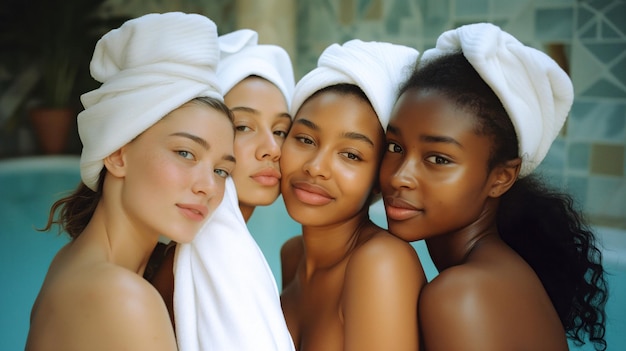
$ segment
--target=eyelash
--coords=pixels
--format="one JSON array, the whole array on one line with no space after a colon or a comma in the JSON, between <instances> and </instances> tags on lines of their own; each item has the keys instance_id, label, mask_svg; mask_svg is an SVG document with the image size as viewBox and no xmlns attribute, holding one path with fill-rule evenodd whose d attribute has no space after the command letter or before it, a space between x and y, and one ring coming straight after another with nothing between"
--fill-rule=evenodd
<instances>
[{"instance_id":1,"label":"eyelash","mask_svg":"<svg viewBox=\"0 0 626 351\"><path fill-rule=\"evenodd\" d=\"M446 165L451 163L452 162L448 159L444 157L438 155L434 155L426 158L426 161L430 162L434 164L441 165ZM431 161L429 160L434 159ZM437 162L440 161L442 162Z\"/></svg>"},{"instance_id":2,"label":"eyelash","mask_svg":"<svg viewBox=\"0 0 626 351\"><path fill-rule=\"evenodd\" d=\"M401 147L396 143L392 142L388 142L387 145L387 151L393 153L402 153L403 151Z\"/></svg>"},{"instance_id":3,"label":"eyelash","mask_svg":"<svg viewBox=\"0 0 626 351\"><path fill-rule=\"evenodd\" d=\"M216 169L214 172L219 176L223 178L227 178L230 174L228 171L221 169ZM220 172L222 173L224 174L220 174Z\"/></svg>"},{"instance_id":4,"label":"eyelash","mask_svg":"<svg viewBox=\"0 0 626 351\"><path fill-rule=\"evenodd\" d=\"M186 159L195 159L195 158L194 154L186 150L176 150L176 153Z\"/></svg>"}]
</instances>

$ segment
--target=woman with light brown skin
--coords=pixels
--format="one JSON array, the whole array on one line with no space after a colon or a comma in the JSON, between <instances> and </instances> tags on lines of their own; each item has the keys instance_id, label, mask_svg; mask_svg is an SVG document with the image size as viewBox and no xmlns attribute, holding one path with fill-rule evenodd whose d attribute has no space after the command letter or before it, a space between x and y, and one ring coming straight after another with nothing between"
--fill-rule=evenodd
<instances>
[{"instance_id":1,"label":"woman with light brown skin","mask_svg":"<svg viewBox=\"0 0 626 351\"><path fill-rule=\"evenodd\" d=\"M298 82L294 95L294 122L283 146L281 161L281 191L289 215L302 226L302 235L288 240L281 249L281 262L286 273L281 300L288 327L297 349L301 351L314 350L417 350L419 342L417 315L418 296L425 279L421 264L413 247L374 224L369 217L368 210L377 193L377 177L384 146L384 131L394 98L397 84L402 78L403 68L418 57L417 50L393 44L354 40L341 45L333 44L322 53L317 67Z\"/></svg>"},{"instance_id":2,"label":"woman with light brown skin","mask_svg":"<svg viewBox=\"0 0 626 351\"><path fill-rule=\"evenodd\" d=\"M235 166L233 151L234 130L230 112L224 104L213 76L217 61L217 31L214 23L204 16L179 13L146 15L129 21L102 37L96 46L91 65L92 76L104 84L81 97L85 108L78 116L78 126L83 148L81 156L81 184L74 193L56 202L52 207L47 229L56 223L71 236L71 241L58 252L52 262L32 310L26 350L177 350L177 345L165 305L156 290L141 277L160 234L180 242L190 242L222 200L226 179ZM152 48L156 41L159 50Z\"/></svg>"},{"instance_id":3,"label":"woman with light brown skin","mask_svg":"<svg viewBox=\"0 0 626 351\"><path fill-rule=\"evenodd\" d=\"M568 350L567 336L575 343L582 343L588 338L598 350L606 348L604 336L607 290L599 251L594 244L594 237L566 195L553 192L531 173L543 159L564 123L573 101L573 89L569 77L550 57L521 43L493 24L479 23L442 33L435 48L424 52L419 66L403 87L387 129L387 149L379 174L390 232L407 241L424 240L439 274L424 287L419 302L419 321L424 350Z\"/></svg>"}]
</instances>

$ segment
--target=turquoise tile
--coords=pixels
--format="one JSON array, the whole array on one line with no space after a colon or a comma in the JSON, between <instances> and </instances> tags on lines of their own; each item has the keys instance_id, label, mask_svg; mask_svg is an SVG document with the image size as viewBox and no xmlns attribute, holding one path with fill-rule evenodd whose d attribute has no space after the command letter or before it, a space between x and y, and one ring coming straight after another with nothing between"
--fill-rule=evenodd
<instances>
[{"instance_id":1,"label":"turquoise tile","mask_svg":"<svg viewBox=\"0 0 626 351\"><path fill-rule=\"evenodd\" d=\"M536 10L535 15L536 21L534 30L535 30L536 39L553 41L554 40L571 40L573 33L573 15L574 13L572 8L561 8L559 9L540 9Z\"/></svg>"},{"instance_id":2,"label":"turquoise tile","mask_svg":"<svg viewBox=\"0 0 626 351\"><path fill-rule=\"evenodd\" d=\"M613 217L626 217L626 177L591 176L589 179L587 195L586 211L593 215Z\"/></svg>"},{"instance_id":3,"label":"turquoise tile","mask_svg":"<svg viewBox=\"0 0 626 351\"><path fill-rule=\"evenodd\" d=\"M601 38L604 39L617 39L621 38L622 34L617 32L612 26L612 24L605 23L601 23Z\"/></svg>"},{"instance_id":4,"label":"turquoise tile","mask_svg":"<svg viewBox=\"0 0 626 351\"><path fill-rule=\"evenodd\" d=\"M588 23L594 18L595 14L595 13L585 8L579 7L577 13L577 22L576 24L578 28L585 27L587 27Z\"/></svg>"},{"instance_id":5,"label":"turquoise tile","mask_svg":"<svg viewBox=\"0 0 626 351\"><path fill-rule=\"evenodd\" d=\"M564 139L558 138L553 142L546 156L541 164L543 169L546 169L552 171L560 171L564 170L565 166L566 151Z\"/></svg>"},{"instance_id":6,"label":"turquoise tile","mask_svg":"<svg viewBox=\"0 0 626 351\"><path fill-rule=\"evenodd\" d=\"M572 143L568 149L567 166L569 170L582 171L587 171L589 167L590 145L586 143Z\"/></svg>"},{"instance_id":7,"label":"turquoise tile","mask_svg":"<svg viewBox=\"0 0 626 351\"><path fill-rule=\"evenodd\" d=\"M622 99L626 98L626 92L620 87L605 79L601 79L594 84L592 86L581 93L581 96L588 97L609 98L613 98Z\"/></svg>"},{"instance_id":8,"label":"turquoise tile","mask_svg":"<svg viewBox=\"0 0 626 351\"><path fill-rule=\"evenodd\" d=\"M626 2L622 1L612 1L613 5L604 15L619 32L621 32L621 35L626 35L626 21L624 15L626 12Z\"/></svg>"},{"instance_id":9,"label":"turquoise tile","mask_svg":"<svg viewBox=\"0 0 626 351\"><path fill-rule=\"evenodd\" d=\"M615 63L611 69L611 74L622 83L622 85L626 86L626 55L625 55L616 63ZM625 51L626 53L626 43L620 45L618 45L622 47L624 53Z\"/></svg>"},{"instance_id":10,"label":"turquoise tile","mask_svg":"<svg viewBox=\"0 0 626 351\"><path fill-rule=\"evenodd\" d=\"M462 0L455 2L455 15L461 17L474 16L481 15L483 16L489 14L489 0Z\"/></svg>"},{"instance_id":11,"label":"turquoise tile","mask_svg":"<svg viewBox=\"0 0 626 351\"><path fill-rule=\"evenodd\" d=\"M586 40L598 38L597 37L598 35L598 31L597 24L593 24L589 25L584 27L586 28L579 30L579 31L578 35L580 39L588 39Z\"/></svg>"},{"instance_id":12,"label":"turquoise tile","mask_svg":"<svg viewBox=\"0 0 626 351\"><path fill-rule=\"evenodd\" d=\"M626 48L626 43L622 42L624 43L619 44L613 43L583 43L584 47L597 58L602 62L606 64L612 61L617 57L623 54Z\"/></svg>"},{"instance_id":13,"label":"turquoise tile","mask_svg":"<svg viewBox=\"0 0 626 351\"><path fill-rule=\"evenodd\" d=\"M588 182L588 178L583 176L570 176L566 178L565 191L572 196L576 208L582 210L587 201Z\"/></svg>"},{"instance_id":14,"label":"turquoise tile","mask_svg":"<svg viewBox=\"0 0 626 351\"><path fill-rule=\"evenodd\" d=\"M574 102L567 125L567 137L570 142L579 142L583 141L590 142L599 141L606 142L623 143L626 138L626 133L624 125L626 116L626 104L618 102L599 101L597 102Z\"/></svg>"}]
</instances>

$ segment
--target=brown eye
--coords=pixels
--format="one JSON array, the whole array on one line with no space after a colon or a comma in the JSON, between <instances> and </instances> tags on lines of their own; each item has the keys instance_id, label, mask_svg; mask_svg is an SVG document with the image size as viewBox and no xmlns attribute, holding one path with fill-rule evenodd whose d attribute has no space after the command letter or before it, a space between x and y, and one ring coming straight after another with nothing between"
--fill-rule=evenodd
<instances>
[{"instance_id":1,"label":"brown eye","mask_svg":"<svg viewBox=\"0 0 626 351\"><path fill-rule=\"evenodd\" d=\"M389 142L387 145L387 149L389 152L396 153L400 153L403 151L401 147L397 144L392 142Z\"/></svg>"}]
</instances>

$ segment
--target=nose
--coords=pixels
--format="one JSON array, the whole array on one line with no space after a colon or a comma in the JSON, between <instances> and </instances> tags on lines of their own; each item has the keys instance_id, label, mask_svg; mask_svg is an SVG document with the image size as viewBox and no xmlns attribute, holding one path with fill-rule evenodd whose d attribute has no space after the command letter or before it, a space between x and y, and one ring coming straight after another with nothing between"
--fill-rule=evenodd
<instances>
[{"instance_id":1,"label":"nose","mask_svg":"<svg viewBox=\"0 0 626 351\"><path fill-rule=\"evenodd\" d=\"M391 175L391 186L395 189L407 188L408 189L414 189L417 185L416 170L417 172L417 165L412 162L408 161L403 161L400 165L395 172Z\"/></svg>"},{"instance_id":2,"label":"nose","mask_svg":"<svg viewBox=\"0 0 626 351\"><path fill-rule=\"evenodd\" d=\"M329 159L329 155L321 151L318 151L303 163L303 171L313 177L320 177L324 179L328 179L330 175Z\"/></svg>"},{"instance_id":3,"label":"nose","mask_svg":"<svg viewBox=\"0 0 626 351\"><path fill-rule=\"evenodd\" d=\"M268 132L264 132L259 135L258 146L256 150L256 156L258 160L268 159L275 162L279 160L281 155L281 146L276 139L276 137L270 129Z\"/></svg>"},{"instance_id":4,"label":"nose","mask_svg":"<svg viewBox=\"0 0 626 351\"><path fill-rule=\"evenodd\" d=\"M219 189L220 183L217 178L219 176L214 172L214 168L212 165L199 168L194 173L194 177L192 187L192 191L196 194L203 195L209 199L218 193Z\"/></svg>"}]
</instances>

